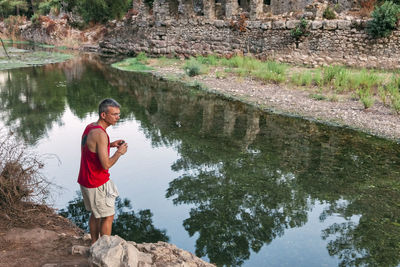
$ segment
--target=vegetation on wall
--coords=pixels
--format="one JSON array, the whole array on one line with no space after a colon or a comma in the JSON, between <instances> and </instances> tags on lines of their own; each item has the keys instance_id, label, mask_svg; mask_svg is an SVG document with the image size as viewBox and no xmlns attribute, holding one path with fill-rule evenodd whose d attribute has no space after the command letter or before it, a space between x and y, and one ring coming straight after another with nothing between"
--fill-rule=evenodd
<instances>
[{"instance_id":1,"label":"vegetation on wall","mask_svg":"<svg viewBox=\"0 0 400 267\"><path fill-rule=\"evenodd\" d=\"M396 25L399 18L400 9L399 5L391 1L387 1L380 5L376 6L374 10L371 15L372 16L372 20L368 22L366 30L373 38L377 38L386 37L390 35L392 31L396 29Z\"/></svg>"}]
</instances>

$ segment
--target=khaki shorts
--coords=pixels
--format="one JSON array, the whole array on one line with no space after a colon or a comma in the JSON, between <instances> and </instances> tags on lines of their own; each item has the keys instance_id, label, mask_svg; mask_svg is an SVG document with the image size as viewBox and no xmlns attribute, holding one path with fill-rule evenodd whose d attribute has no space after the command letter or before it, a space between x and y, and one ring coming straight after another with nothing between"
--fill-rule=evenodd
<instances>
[{"instance_id":1,"label":"khaki shorts","mask_svg":"<svg viewBox=\"0 0 400 267\"><path fill-rule=\"evenodd\" d=\"M86 210L92 212L95 218L102 218L110 216L115 214L115 199L118 195L118 192L113 182L110 180L103 185L96 188L87 188L81 185L80 186L85 206Z\"/></svg>"}]
</instances>

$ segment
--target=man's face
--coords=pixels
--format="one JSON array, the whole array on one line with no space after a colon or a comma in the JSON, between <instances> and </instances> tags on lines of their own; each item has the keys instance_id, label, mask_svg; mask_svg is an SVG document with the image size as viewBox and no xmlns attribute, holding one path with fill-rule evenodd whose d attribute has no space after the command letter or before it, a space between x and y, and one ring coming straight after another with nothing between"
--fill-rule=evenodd
<instances>
[{"instance_id":1,"label":"man's face","mask_svg":"<svg viewBox=\"0 0 400 267\"><path fill-rule=\"evenodd\" d=\"M104 114L104 120L110 125L115 125L120 118L120 109L116 107L108 107L107 113L106 111Z\"/></svg>"}]
</instances>

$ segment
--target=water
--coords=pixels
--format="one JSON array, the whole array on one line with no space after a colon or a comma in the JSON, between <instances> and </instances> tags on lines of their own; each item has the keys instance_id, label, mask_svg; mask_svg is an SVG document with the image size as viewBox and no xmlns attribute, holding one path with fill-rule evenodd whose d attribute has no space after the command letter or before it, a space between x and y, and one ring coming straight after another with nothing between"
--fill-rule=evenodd
<instances>
[{"instance_id":1,"label":"water","mask_svg":"<svg viewBox=\"0 0 400 267\"><path fill-rule=\"evenodd\" d=\"M298 119L269 114L241 103L232 101L172 82L163 81L148 75L124 72L113 69L104 61L92 55L83 55L65 63L4 71L0 72L0 115L2 127L13 131L46 159L45 175L64 189L52 191L55 208L64 208L76 195L80 153L80 137L85 126L97 119L96 111L98 102L105 97L112 97L122 104L122 118L120 123L108 130L111 139L125 139L129 145L129 150L110 171L122 197L131 199L134 210L151 209L156 228L166 230L171 242L221 266L334 266L343 265L400 266L400 168L398 144L349 130L325 126Z\"/></svg>"}]
</instances>

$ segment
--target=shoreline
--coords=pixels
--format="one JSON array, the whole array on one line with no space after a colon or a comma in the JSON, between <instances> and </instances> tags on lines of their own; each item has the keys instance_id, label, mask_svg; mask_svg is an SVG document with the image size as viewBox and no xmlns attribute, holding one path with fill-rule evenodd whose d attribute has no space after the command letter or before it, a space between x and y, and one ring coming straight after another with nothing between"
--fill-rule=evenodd
<instances>
[{"instance_id":1,"label":"shoreline","mask_svg":"<svg viewBox=\"0 0 400 267\"><path fill-rule=\"evenodd\" d=\"M254 79L248 77L244 78L232 75L222 78L215 75L216 69L211 70L208 74L191 77L186 76L179 63L172 66L160 66L156 64L155 59L149 59L150 63L149 66L155 69L149 72L159 78L168 80L179 81L188 85L196 86L203 90L214 94L218 94L230 99L243 102L269 113L298 118L335 127L339 127L357 131L380 138L400 143L400 116L393 110L386 106L375 97L375 103L372 107L365 109L360 101L353 99L351 93L344 94L340 95L340 99L335 101L325 100L318 100L311 97L314 92L312 88L296 88L283 84L278 84L264 83L260 80Z\"/></svg>"}]
</instances>

